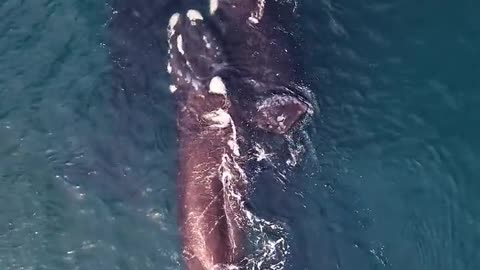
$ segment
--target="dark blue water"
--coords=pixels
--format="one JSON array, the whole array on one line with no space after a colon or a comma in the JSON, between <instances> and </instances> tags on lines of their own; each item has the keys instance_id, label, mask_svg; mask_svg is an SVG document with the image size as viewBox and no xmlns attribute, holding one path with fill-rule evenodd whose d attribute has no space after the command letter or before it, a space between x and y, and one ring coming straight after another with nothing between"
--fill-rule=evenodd
<instances>
[{"instance_id":1,"label":"dark blue water","mask_svg":"<svg viewBox=\"0 0 480 270\"><path fill-rule=\"evenodd\" d=\"M264 212L288 224L292 269L363 269L474 270L480 268L480 164L479 120L480 116L480 4L473 1L331 1L304 0L300 9L305 35L305 62L321 110L312 127L312 155L304 170L303 177L291 181L284 187L265 192ZM32 0L0 2L0 269L182 269L175 215L175 125L165 69L165 26L170 13L180 8L178 4L159 1L152 7L145 0L122 6L121 1ZM206 6L196 0L196 5L204 10Z\"/></svg>"}]
</instances>

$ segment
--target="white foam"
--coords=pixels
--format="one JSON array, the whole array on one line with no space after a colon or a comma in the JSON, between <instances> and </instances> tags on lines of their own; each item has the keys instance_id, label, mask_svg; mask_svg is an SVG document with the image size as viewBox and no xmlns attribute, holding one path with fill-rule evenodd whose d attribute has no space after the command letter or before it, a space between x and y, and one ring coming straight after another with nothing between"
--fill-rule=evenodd
<instances>
[{"instance_id":1,"label":"white foam","mask_svg":"<svg viewBox=\"0 0 480 270\"><path fill-rule=\"evenodd\" d=\"M255 155L256 157L256 161L266 160L270 160L270 156L273 154L267 154L264 148L260 146L257 142L254 147L255 151L256 151Z\"/></svg>"},{"instance_id":2,"label":"white foam","mask_svg":"<svg viewBox=\"0 0 480 270\"><path fill-rule=\"evenodd\" d=\"M226 95L226 87L223 81L220 76L216 76L212 78L209 84L209 92L215 94Z\"/></svg>"},{"instance_id":3,"label":"white foam","mask_svg":"<svg viewBox=\"0 0 480 270\"><path fill-rule=\"evenodd\" d=\"M169 90L172 92L170 93L174 93L177 89L178 88L174 85L170 85L169 88Z\"/></svg>"}]
</instances>

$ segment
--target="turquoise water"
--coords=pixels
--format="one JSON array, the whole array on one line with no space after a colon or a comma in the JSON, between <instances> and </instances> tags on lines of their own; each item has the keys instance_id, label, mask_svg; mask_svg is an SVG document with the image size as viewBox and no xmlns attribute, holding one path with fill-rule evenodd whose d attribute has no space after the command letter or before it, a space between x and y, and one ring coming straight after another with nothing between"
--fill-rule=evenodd
<instances>
[{"instance_id":1,"label":"turquoise water","mask_svg":"<svg viewBox=\"0 0 480 270\"><path fill-rule=\"evenodd\" d=\"M440 2L431 0L398 2L304 0L300 10L306 36L305 61L321 111L313 125L312 149L316 155L305 167L305 177L287 183L287 187L259 186L258 194L266 193L263 213L288 223L292 255L289 269L377 269L474 270L480 268L480 203L479 190L480 128L476 125L480 119L480 60L480 4L473 1ZM146 0L127 5L119 2L64 0L7 0L0 3L0 269L182 269L175 216L175 125L165 71L164 27L169 16L179 5L156 0L154 6Z\"/></svg>"}]
</instances>

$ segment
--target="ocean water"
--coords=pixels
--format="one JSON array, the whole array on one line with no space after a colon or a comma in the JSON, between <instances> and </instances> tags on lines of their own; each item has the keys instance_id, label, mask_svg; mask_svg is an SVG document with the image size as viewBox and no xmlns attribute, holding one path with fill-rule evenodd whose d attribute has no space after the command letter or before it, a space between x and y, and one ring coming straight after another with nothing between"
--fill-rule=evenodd
<instances>
[{"instance_id":1,"label":"ocean water","mask_svg":"<svg viewBox=\"0 0 480 270\"><path fill-rule=\"evenodd\" d=\"M288 224L291 253L288 269L354 269L477 270L480 266L480 164L480 120L480 30L479 3L472 1L332 1L303 0L299 7L305 38L305 64L321 111L312 124L311 157L301 177L290 180L284 187L258 186L264 214ZM0 269L182 269L175 212L175 123L165 70L166 51L165 26L170 13L192 5L205 11L205 3L198 1L151 1L5 0L0 3Z\"/></svg>"}]
</instances>

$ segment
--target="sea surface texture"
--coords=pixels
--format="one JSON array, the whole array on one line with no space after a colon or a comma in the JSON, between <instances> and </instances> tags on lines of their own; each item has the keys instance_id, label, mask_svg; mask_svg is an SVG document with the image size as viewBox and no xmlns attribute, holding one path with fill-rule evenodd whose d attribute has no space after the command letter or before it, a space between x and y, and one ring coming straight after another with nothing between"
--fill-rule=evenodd
<instances>
[{"instance_id":1,"label":"sea surface texture","mask_svg":"<svg viewBox=\"0 0 480 270\"><path fill-rule=\"evenodd\" d=\"M302 21L304 66L320 109L309 130L312 135L309 156L297 178L282 182L258 183L254 203L259 215L284 225L289 255L284 270L405 270L479 270L480 264L480 1L302 0L297 8ZM183 269L176 218L176 138L173 105L166 68L166 24L171 13L193 7L207 13L207 1L128 0L3 0L0 4L0 270L64 270L71 269L166 270Z\"/></svg>"}]
</instances>

